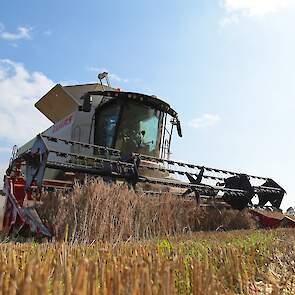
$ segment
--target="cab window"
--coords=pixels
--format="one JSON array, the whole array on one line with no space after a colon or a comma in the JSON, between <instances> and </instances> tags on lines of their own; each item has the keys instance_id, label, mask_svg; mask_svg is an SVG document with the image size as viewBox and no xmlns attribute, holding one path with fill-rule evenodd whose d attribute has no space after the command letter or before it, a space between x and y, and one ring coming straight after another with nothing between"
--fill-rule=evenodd
<instances>
[{"instance_id":1,"label":"cab window","mask_svg":"<svg viewBox=\"0 0 295 295\"><path fill-rule=\"evenodd\" d=\"M128 102L124 104L122 115L118 129L118 134L116 144L116 148L120 150L125 153L134 152L138 152L144 154L150 155L154 155L158 149L159 142L160 138L160 129L159 125L161 121L161 112L152 108L148 106L137 103L132 101L128 101Z\"/></svg>"},{"instance_id":2,"label":"cab window","mask_svg":"<svg viewBox=\"0 0 295 295\"><path fill-rule=\"evenodd\" d=\"M115 139L117 126L119 118L120 108L119 104L115 103L110 104L105 106L96 113L94 142L97 145L108 147L113 147Z\"/></svg>"}]
</instances>

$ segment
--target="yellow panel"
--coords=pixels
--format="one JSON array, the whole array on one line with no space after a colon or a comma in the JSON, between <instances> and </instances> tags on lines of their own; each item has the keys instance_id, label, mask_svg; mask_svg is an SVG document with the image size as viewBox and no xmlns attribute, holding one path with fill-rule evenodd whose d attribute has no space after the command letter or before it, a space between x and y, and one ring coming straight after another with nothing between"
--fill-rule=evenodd
<instances>
[{"instance_id":1,"label":"yellow panel","mask_svg":"<svg viewBox=\"0 0 295 295\"><path fill-rule=\"evenodd\" d=\"M35 107L45 115L49 119L54 123L59 121L77 109L79 105L82 105L82 101L80 99L84 94L90 91L97 91L112 90L114 89L105 85L101 85L97 83L92 83L90 84L86 84L67 86L62 86L59 84L56 85L35 104Z\"/></svg>"},{"instance_id":2,"label":"yellow panel","mask_svg":"<svg viewBox=\"0 0 295 295\"><path fill-rule=\"evenodd\" d=\"M57 84L45 95L35 104L35 107L41 112L50 120L54 123L59 121L77 109L79 105L78 101L77 101L66 91L63 88L60 84Z\"/></svg>"}]
</instances>

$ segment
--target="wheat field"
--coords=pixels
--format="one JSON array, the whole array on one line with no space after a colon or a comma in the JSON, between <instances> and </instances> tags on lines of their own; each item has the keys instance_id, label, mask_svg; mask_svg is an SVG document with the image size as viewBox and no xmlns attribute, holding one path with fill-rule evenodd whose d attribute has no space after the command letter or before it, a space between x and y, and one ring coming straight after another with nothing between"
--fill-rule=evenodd
<instances>
[{"instance_id":1,"label":"wheat field","mask_svg":"<svg viewBox=\"0 0 295 295\"><path fill-rule=\"evenodd\" d=\"M294 294L295 290L294 279L295 265L294 261L295 257L294 247L295 237L293 230L283 229L274 231L244 230L240 231L207 233L198 233L162 239L156 239L134 242L121 242L117 243L99 242L89 244L62 242L40 244L32 242L20 243L4 242L0 244L0 295L27 294L81 294L201 294Z\"/></svg>"}]
</instances>

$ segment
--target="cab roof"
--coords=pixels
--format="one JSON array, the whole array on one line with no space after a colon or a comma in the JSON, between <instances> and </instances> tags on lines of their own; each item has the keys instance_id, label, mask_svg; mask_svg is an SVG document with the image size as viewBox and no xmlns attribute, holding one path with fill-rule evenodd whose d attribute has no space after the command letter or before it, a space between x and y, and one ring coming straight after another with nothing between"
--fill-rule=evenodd
<instances>
[{"instance_id":1,"label":"cab roof","mask_svg":"<svg viewBox=\"0 0 295 295\"><path fill-rule=\"evenodd\" d=\"M155 96L152 96L140 93L134 92L119 91L108 90L106 91L91 91L86 94L91 95L99 95L110 98L119 99L131 99L143 104L148 105L166 113L167 113L173 117L177 117L177 112L171 108L169 104L166 102L160 99Z\"/></svg>"}]
</instances>

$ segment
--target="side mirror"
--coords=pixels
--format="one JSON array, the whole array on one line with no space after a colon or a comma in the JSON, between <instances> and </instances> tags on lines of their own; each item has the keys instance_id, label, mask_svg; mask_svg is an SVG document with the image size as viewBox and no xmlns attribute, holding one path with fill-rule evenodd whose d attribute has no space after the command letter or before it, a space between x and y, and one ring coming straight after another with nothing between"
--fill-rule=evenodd
<instances>
[{"instance_id":1,"label":"side mirror","mask_svg":"<svg viewBox=\"0 0 295 295\"><path fill-rule=\"evenodd\" d=\"M177 130L179 137L182 137L182 131L181 124L178 118L177 119L177 123L176 121L177 129Z\"/></svg>"}]
</instances>

